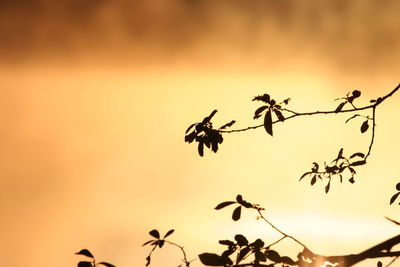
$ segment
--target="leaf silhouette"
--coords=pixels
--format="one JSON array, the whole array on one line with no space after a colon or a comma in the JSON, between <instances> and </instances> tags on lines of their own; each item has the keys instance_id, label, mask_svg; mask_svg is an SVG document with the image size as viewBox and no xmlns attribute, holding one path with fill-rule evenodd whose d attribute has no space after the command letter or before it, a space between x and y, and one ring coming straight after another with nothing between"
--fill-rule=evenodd
<instances>
[{"instance_id":1,"label":"leaf silhouette","mask_svg":"<svg viewBox=\"0 0 400 267\"><path fill-rule=\"evenodd\" d=\"M235 221L238 221L240 219L241 213L241 206L240 206L236 208L235 209L232 215L232 219Z\"/></svg>"},{"instance_id":2,"label":"leaf silhouette","mask_svg":"<svg viewBox=\"0 0 400 267\"><path fill-rule=\"evenodd\" d=\"M232 121L220 127L221 130L232 126L232 125L237 121L233 120Z\"/></svg>"},{"instance_id":3,"label":"leaf silhouette","mask_svg":"<svg viewBox=\"0 0 400 267\"><path fill-rule=\"evenodd\" d=\"M269 250L265 252L265 256L272 261L276 262L280 262L281 261L281 257L280 257L279 253L274 250Z\"/></svg>"},{"instance_id":4,"label":"leaf silhouette","mask_svg":"<svg viewBox=\"0 0 400 267\"><path fill-rule=\"evenodd\" d=\"M330 181L329 181L325 188L325 192L328 193L330 189Z\"/></svg>"},{"instance_id":5,"label":"leaf silhouette","mask_svg":"<svg viewBox=\"0 0 400 267\"><path fill-rule=\"evenodd\" d=\"M239 254L236 261L237 265L250 251L250 247L246 247L242 249Z\"/></svg>"},{"instance_id":6,"label":"leaf silhouette","mask_svg":"<svg viewBox=\"0 0 400 267\"><path fill-rule=\"evenodd\" d=\"M190 125L187 129L185 133L186 134L198 123L193 123L195 124Z\"/></svg>"},{"instance_id":7,"label":"leaf silhouette","mask_svg":"<svg viewBox=\"0 0 400 267\"><path fill-rule=\"evenodd\" d=\"M146 242L141 246L145 246L150 243L154 241L155 240L150 240Z\"/></svg>"},{"instance_id":8,"label":"leaf silhouette","mask_svg":"<svg viewBox=\"0 0 400 267\"><path fill-rule=\"evenodd\" d=\"M154 229L150 231L149 234L154 237L158 239L160 238L160 234L159 234L158 230Z\"/></svg>"},{"instance_id":9,"label":"leaf silhouette","mask_svg":"<svg viewBox=\"0 0 400 267\"><path fill-rule=\"evenodd\" d=\"M92 267L92 263L87 261L81 261L78 263L78 267Z\"/></svg>"},{"instance_id":10,"label":"leaf silhouette","mask_svg":"<svg viewBox=\"0 0 400 267\"><path fill-rule=\"evenodd\" d=\"M399 182L396 186L396 190L400 191L400 184Z\"/></svg>"},{"instance_id":11,"label":"leaf silhouette","mask_svg":"<svg viewBox=\"0 0 400 267\"><path fill-rule=\"evenodd\" d=\"M342 102L342 104L341 102L335 110L335 113L339 113L343 108L346 103L347 102Z\"/></svg>"},{"instance_id":12,"label":"leaf silhouette","mask_svg":"<svg viewBox=\"0 0 400 267\"><path fill-rule=\"evenodd\" d=\"M202 123L205 124L209 122L210 122L210 121L215 114L216 114L217 110L213 110L211 114L209 116L205 117Z\"/></svg>"},{"instance_id":13,"label":"leaf silhouette","mask_svg":"<svg viewBox=\"0 0 400 267\"><path fill-rule=\"evenodd\" d=\"M264 120L264 127L267 133L271 135L272 136L273 136L272 123L272 117L271 110L268 110L265 115Z\"/></svg>"},{"instance_id":14,"label":"leaf silhouette","mask_svg":"<svg viewBox=\"0 0 400 267\"><path fill-rule=\"evenodd\" d=\"M82 250L74 254L79 255L83 255L91 258L95 258L94 257L90 251L86 249L82 249Z\"/></svg>"},{"instance_id":15,"label":"leaf silhouette","mask_svg":"<svg viewBox=\"0 0 400 267\"><path fill-rule=\"evenodd\" d=\"M290 265L296 265L296 262L294 260L287 256L284 256L280 258L280 262Z\"/></svg>"},{"instance_id":16,"label":"leaf silhouette","mask_svg":"<svg viewBox=\"0 0 400 267\"><path fill-rule=\"evenodd\" d=\"M357 90L354 90L352 93L353 97L356 98L360 97L361 95L361 91Z\"/></svg>"},{"instance_id":17,"label":"leaf silhouette","mask_svg":"<svg viewBox=\"0 0 400 267\"><path fill-rule=\"evenodd\" d=\"M217 210L219 210L223 208L232 204L237 203L233 201L225 201L227 202L223 202L219 204L214 208Z\"/></svg>"},{"instance_id":18,"label":"leaf silhouette","mask_svg":"<svg viewBox=\"0 0 400 267\"><path fill-rule=\"evenodd\" d=\"M392 205L400 194L400 192L398 192L392 196L390 200L390 205Z\"/></svg>"},{"instance_id":19,"label":"leaf silhouette","mask_svg":"<svg viewBox=\"0 0 400 267\"><path fill-rule=\"evenodd\" d=\"M367 120L362 123L364 124L362 124L360 129L361 133L365 133L368 129L369 127L368 120Z\"/></svg>"},{"instance_id":20,"label":"leaf silhouette","mask_svg":"<svg viewBox=\"0 0 400 267\"><path fill-rule=\"evenodd\" d=\"M236 234L238 235L235 235L235 239L240 247L245 246L249 245L248 244L248 241L246 237L240 234Z\"/></svg>"},{"instance_id":21,"label":"leaf silhouette","mask_svg":"<svg viewBox=\"0 0 400 267\"><path fill-rule=\"evenodd\" d=\"M164 236L164 238L168 237L170 235L174 232L174 229L172 229L168 231Z\"/></svg>"},{"instance_id":22,"label":"leaf silhouette","mask_svg":"<svg viewBox=\"0 0 400 267\"><path fill-rule=\"evenodd\" d=\"M253 119L259 119L257 118L261 117L261 113L267 108L269 107L266 105L259 107L255 112Z\"/></svg>"},{"instance_id":23,"label":"leaf silhouette","mask_svg":"<svg viewBox=\"0 0 400 267\"><path fill-rule=\"evenodd\" d=\"M299 181L300 181L306 176L310 174L312 172L307 172L305 173L300 177Z\"/></svg>"},{"instance_id":24,"label":"leaf silhouette","mask_svg":"<svg viewBox=\"0 0 400 267\"><path fill-rule=\"evenodd\" d=\"M205 156L204 155L204 145L203 141L199 141L198 148L198 152L201 157Z\"/></svg>"},{"instance_id":25,"label":"leaf silhouette","mask_svg":"<svg viewBox=\"0 0 400 267\"><path fill-rule=\"evenodd\" d=\"M359 157L364 158L365 156L365 154L360 152L358 152L353 154L350 156L350 160L351 159L355 157Z\"/></svg>"},{"instance_id":26,"label":"leaf silhouette","mask_svg":"<svg viewBox=\"0 0 400 267\"><path fill-rule=\"evenodd\" d=\"M311 185L314 185L315 184L317 180L316 176L315 174L311 180Z\"/></svg>"},{"instance_id":27,"label":"leaf silhouette","mask_svg":"<svg viewBox=\"0 0 400 267\"><path fill-rule=\"evenodd\" d=\"M282 111L276 110L274 111L279 121L283 122L285 119L282 113L280 112Z\"/></svg>"},{"instance_id":28,"label":"leaf silhouette","mask_svg":"<svg viewBox=\"0 0 400 267\"><path fill-rule=\"evenodd\" d=\"M353 162L349 165L352 166L357 166L366 164L366 161L364 160L359 161Z\"/></svg>"},{"instance_id":29,"label":"leaf silhouette","mask_svg":"<svg viewBox=\"0 0 400 267\"><path fill-rule=\"evenodd\" d=\"M109 263L105 262L100 262L97 264L101 264L107 267L115 267L115 266Z\"/></svg>"},{"instance_id":30,"label":"leaf silhouette","mask_svg":"<svg viewBox=\"0 0 400 267\"><path fill-rule=\"evenodd\" d=\"M204 253L199 255L200 260L204 265L211 266L224 266L226 262L226 260L224 260L224 258L216 254L210 253Z\"/></svg>"}]
</instances>

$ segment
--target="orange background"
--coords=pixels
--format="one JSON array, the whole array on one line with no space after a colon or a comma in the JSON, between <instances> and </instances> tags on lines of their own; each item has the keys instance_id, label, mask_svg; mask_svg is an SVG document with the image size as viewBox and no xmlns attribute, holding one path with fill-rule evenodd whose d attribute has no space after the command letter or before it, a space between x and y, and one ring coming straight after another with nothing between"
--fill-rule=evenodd
<instances>
[{"instance_id":1,"label":"orange background","mask_svg":"<svg viewBox=\"0 0 400 267\"><path fill-rule=\"evenodd\" d=\"M333 182L330 194L325 195L322 182L312 188L307 181L297 182L300 175L309 169L313 161L331 160L342 146L347 153L367 150L370 134L359 133L360 120L345 124L346 115L299 118L275 126L275 137L269 137L262 129L226 136L219 152L198 157L195 146L183 143L185 129L217 108L216 125L235 119L238 127L253 125L252 117L257 105L250 101L257 94L268 93L280 101L290 96L292 109L302 111L335 109L337 102L332 101L355 89L362 90L359 106L390 91L399 83L400 19L398 2L358 1L278 1L99 1L59 1L32 1L3 1L0 5L0 148L0 209L2 213L0 243L3 266L74 266L81 258L72 254L83 248L89 248L99 260L109 261L117 266L144 266L149 248L140 247L149 238L148 231L156 227L163 233L172 228L177 229L170 239L185 246L190 258L196 258L199 253L222 250L217 240L232 239L236 233L273 242L278 236L246 210L241 221L232 222L229 208L217 212L212 208L220 202L232 199L240 192L247 200L264 205L267 217L285 231L297 237L318 253L330 255L356 253L397 234L399 228L385 220L384 215L398 220L398 205L389 206L388 202L398 180L398 106L399 96L395 95L378 108L376 140L368 165L359 169L355 184ZM153 257L151 266L177 266L181 256L178 250L166 247ZM280 248L295 256L299 248L286 242ZM375 260L359 266L375 266Z\"/></svg>"}]
</instances>

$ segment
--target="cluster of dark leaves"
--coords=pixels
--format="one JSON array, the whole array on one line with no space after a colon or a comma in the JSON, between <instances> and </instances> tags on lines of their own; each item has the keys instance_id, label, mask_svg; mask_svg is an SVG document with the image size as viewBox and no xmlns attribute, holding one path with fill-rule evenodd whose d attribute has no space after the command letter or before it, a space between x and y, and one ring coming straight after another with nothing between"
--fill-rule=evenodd
<instances>
[{"instance_id":1,"label":"cluster of dark leaves","mask_svg":"<svg viewBox=\"0 0 400 267\"><path fill-rule=\"evenodd\" d=\"M273 98L272 100L269 94L266 94L254 97L253 101L259 101L264 103L264 105L263 105L256 110L254 115L254 119L258 119L259 118L264 114L264 128L269 135L273 136L273 114L277 117L278 121L282 121L281 122L285 121L285 118L282 112L282 105L286 105L288 104L290 100L289 98L280 103L277 103Z\"/></svg>"},{"instance_id":2,"label":"cluster of dark leaves","mask_svg":"<svg viewBox=\"0 0 400 267\"><path fill-rule=\"evenodd\" d=\"M211 120L218 110L214 110L210 115L204 118L202 122L192 124L188 128L185 133L185 142L192 143L193 141L198 142L198 152L200 156L204 156L204 146L205 146L215 153L218 151L218 146L223 143L223 139L221 131L232 126L236 122L233 120L217 129L214 129Z\"/></svg>"},{"instance_id":3,"label":"cluster of dark leaves","mask_svg":"<svg viewBox=\"0 0 400 267\"><path fill-rule=\"evenodd\" d=\"M343 109L346 104L349 104L353 106L354 107L353 101L361 96L361 92L359 90L355 90L350 93L347 94L347 96L336 100L343 100L337 107L335 110L336 113L338 113Z\"/></svg>"},{"instance_id":4,"label":"cluster of dark leaves","mask_svg":"<svg viewBox=\"0 0 400 267\"><path fill-rule=\"evenodd\" d=\"M222 245L226 246L226 250L223 251L221 255L213 253L204 253L199 255L200 260L204 265L211 266L228 266L237 265L249 257L253 258L252 259L251 263L254 267L260 264L260 262L266 262L270 260L271 264L263 266L269 266L273 267L277 264L281 264L283 266L296 265L296 262L287 256L281 256L277 251L270 249L270 247L266 247L264 241L258 239L251 243L247 239L246 237L240 234L236 234L233 240L221 240L218 242ZM230 259L235 255L234 260Z\"/></svg>"},{"instance_id":5,"label":"cluster of dark leaves","mask_svg":"<svg viewBox=\"0 0 400 267\"><path fill-rule=\"evenodd\" d=\"M154 250L158 247L161 248L164 246L165 242L165 238L171 235L174 231L174 229L169 230L163 237L162 239L159 232L159 231L155 229L154 229L149 232L149 234L155 239L152 239L144 243L142 246L145 246L149 244L153 247L150 253L146 258L146 262L147 260L146 266L150 265L151 259L151 255Z\"/></svg>"},{"instance_id":6,"label":"cluster of dark leaves","mask_svg":"<svg viewBox=\"0 0 400 267\"><path fill-rule=\"evenodd\" d=\"M350 174L350 178L347 179L351 183L355 183L354 176L356 173L355 167L366 164L365 156L363 153L359 152L352 154L349 158L343 157L343 148L341 148L336 158L332 161L330 165L325 164L324 169L320 169L319 163L313 162L313 166L309 172L306 172L300 177L299 181L300 181L307 176L309 176L311 185L314 185L318 180L328 179L328 182L325 187L325 193L329 193L331 181L333 177L339 177L340 182L343 183L343 176L345 172Z\"/></svg>"},{"instance_id":7,"label":"cluster of dark leaves","mask_svg":"<svg viewBox=\"0 0 400 267\"><path fill-rule=\"evenodd\" d=\"M239 193L236 198L236 201L226 201L219 204L214 208L217 210L219 210L233 204L238 204L238 205L234 210L232 215L232 219L235 221L236 221L240 220L242 207L247 208L255 209L260 210L264 210L257 204L252 204L244 200L242 196Z\"/></svg>"},{"instance_id":8,"label":"cluster of dark leaves","mask_svg":"<svg viewBox=\"0 0 400 267\"><path fill-rule=\"evenodd\" d=\"M102 262L96 263L96 261L93 255L90 251L86 249L83 249L78 252L74 254L78 255L82 255L87 257L91 259L91 261L80 261L77 266L80 267L95 267L101 265L108 267L115 267L115 266L111 264L106 262Z\"/></svg>"},{"instance_id":9,"label":"cluster of dark leaves","mask_svg":"<svg viewBox=\"0 0 400 267\"><path fill-rule=\"evenodd\" d=\"M396 190L399 191L393 195L390 200L390 205L392 205L396 200L400 194L400 184L399 182L396 186ZM400 201L399 204L400 206Z\"/></svg>"},{"instance_id":10,"label":"cluster of dark leaves","mask_svg":"<svg viewBox=\"0 0 400 267\"><path fill-rule=\"evenodd\" d=\"M251 256L252 259L251 264L254 266L258 266L262 262L271 261L271 264L263 266L274 266L279 263L283 266L294 265L297 263L287 256L281 257L278 252L272 250L269 246L265 246L264 240L258 239L251 243L247 239L246 237L240 234L236 234L233 240L221 240L218 242L222 245L227 246L225 250L220 255L213 253L204 253L199 255L200 260L204 265L211 266L232 266L240 264L244 260ZM219 204L214 209L219 210L233 204L239 204L234 210L231 218L235 221L240 219L242 208L247 208L259 210L259 211L264 209L257 204L248 203L240 194L236 196L236 201L226 201Z\"/></svg>"}]
</instances>

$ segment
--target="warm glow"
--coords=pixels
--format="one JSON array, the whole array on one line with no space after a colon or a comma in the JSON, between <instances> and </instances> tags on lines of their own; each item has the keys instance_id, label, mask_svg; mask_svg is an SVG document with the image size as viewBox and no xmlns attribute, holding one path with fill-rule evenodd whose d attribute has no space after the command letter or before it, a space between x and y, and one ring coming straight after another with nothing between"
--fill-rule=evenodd
<instances>
[{"instance_id":1,"label":"warm glow","mask_svg":"<svg viewBox=\"0 0 400 267\"><path fill-rule=\"evenodd\" d=\"M398 122L400 94L396 94L378 110L375 144L367 166L358 170L356 184L332 182L331 192L325 194L322 182L311 187L308 179L298 182L300 175L312 167L312 162L328 160L343 146L346 152L365 150L370 135L359 133L360 120L346 123L347 115L293 119L275 127L274 137L268 136L263 129L226 136L218 154L207 152L204 158L198 157L195 145L184 144L184 132L189 125L200 120L214 109L219 109L214 122L219 125L235 118L238 127L260 124L252 120L257 105L250 100L257 94L268 93L280 100L291 97L290 108L300 111L335 109L335 99L354 89L362 90L361 105L392 90L400 81L399 73L400 63L399 5L394 2L383 4L372 1L342 1L336 4L312 0L296 3L277 1L194 1L172 0L132 1L61 1L37 0L28 5L26 1L4 1L0 5L0 203L2 214L0 240L3 266L72 267L82 258L73 254L84 247L90 249L100 261L108 261L119 267L144 266L148 248L139 247L149 239L148 231L156 227L162 232L175 228L171 240L184 245L191 260L203 252L220 252L219 239L232 239L238 232L253 240L259 237L269 244L281 237L251 211L245 210L239 223L231 221L232 207L217 212L213 208L220 202L233 199L239 192L248 200L265 207L265 215L276 225L299 239L321 255L340 255L359 252L398 233L398 227L384 219L384 215L398 220L398 205L387 205L400 173L398 159L400 126ZM150 267L167 267L180 265L180 251L167 246L154 256ZM278 248L294 257L302 249L286 239ZM357 267L376 266L376 261L359 263Z\"/></svg>"}]
</instances>

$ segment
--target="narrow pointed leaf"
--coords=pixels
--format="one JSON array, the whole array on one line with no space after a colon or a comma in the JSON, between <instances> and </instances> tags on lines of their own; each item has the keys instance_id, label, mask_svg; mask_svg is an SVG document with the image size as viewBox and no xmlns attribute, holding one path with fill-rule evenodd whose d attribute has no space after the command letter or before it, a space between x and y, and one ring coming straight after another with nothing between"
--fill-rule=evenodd
<instances>
[{"instance_id":1,"label":"narrow pointed leaf","mask_svg":"<svg viewBox=\"0 0 400 267\"><path fill-rule=\"evenodd\" d=\"M357 117L358 116L360 115L357 114L355 115L354 115L345 121L345 123L347 123L351 120Z\"/></svg>"},{"instance_id":2,"label":"narrow pointed leaf","mask_svg":"<svg viewBox=\"0 0 400 267\"><path fill-rule=\"evenodd\" d=\"M300 181L306 176L310 174L310 172L307 172L305 173L300 177L299 181Z\"/></svg>"},{"instance_id":3,"label":"narrow pointed leaf","mask_svg":"<svg viewBox=\"0 0 400 267\"><path fill-rule=\"evenodd\" d=\"M170 235L174 232L174 229L172 229L168 231L164 236L164 238L168 237Z\"/></svg>"},{"instance_id":4,"label":"narrow pointed leaf","mask_svg":"<svg viewBox=\"0 0 400 267\"><path fill-rule=\"evenodd\" d=\"M95 258L94 257L90 251L86 249L82 249L82 250L74 254L79 255L83 255L91 258Z\"/></svg>"},{"instance_id":5,"label":"narrow pointed leaf","mask_svg":"<svg viewBox=\"0 0 400 267\"><path fill-rule=\"evenodd\" d=\"M154 237L158 239L160 238L160 234L159 234L158 230L154 229L150 231L149 234Z\"/></svg>"},{"instance_id":6,"label":"narrow pointed leaf","mask_svg":"<svg viewBox=\"0 0 400 267\"><path fill-rule=\"evenodd\" d=\"M325 192L328 193L330 189L330 181L329 181L325 188Z\"/></svg>"},{"instance_id":7,"label":"narrow pointed leaf","mask_svg":"<svg viewBox=\"0 0 400 267\"><path fill-rule=\"evenodd\" d=\"M282 111L276 110L274 111L279 121L283 122L285 119L285 118L281 112Z\"/></svg>"},{"instance_id":8,"label":"narrow pointed leaf","mask_svg":"<svg viewBox=\"0 0 400 267\"><path fill-rule=\"evenodd\" d=\"M261 117L261 113L267 108L269 107L266 105L259 107L255 112L254 117L252 118L257 119L260 117Z\"/></svg>"},{"instance_id":9,"label":"narrow pointed leaf","mask_svg":"<svg viewBox=\"0 0 400 267\"><path fill-rule=\"evenodd\" d=\"M219 210L223 208L232 204L237 203L233 201L225 201L227 202L223 202L219 204L214 208L217 210Z\"/></svg>"},{"instance_id":10,"label":"narrow pointed leaf","mask_svg":"<svg viewBox=\"0 0 400 267\"><path fill-rule=\"evenodd\" d=\"M237 265L250 251L250 247L246 247L242 249L239 254L237 258L236 263Z\"/></svg>"},{"instance_id":11,"label":"narrow pointed leaf","mask_svg":"<svg viewBox=\"0 0 400 267\"><path fill-rule=\"evenodd\" d=\"M352 166L357 166L366 164L366 161L364 160L359 161L353 162L349 165Z\"/></svg>"},{"instance_id":12,"label":"narrow pointed leaf","mask_svg":"<svg viewBox=\"0 0 400 267\"><path fill-rule=\"evenodd\" d=\"M235 221L238 221L240 219L241 213L241 206L240 206L236 208L235 209L232 215L232 219Z\"/></svg>"},{"instance_id":13,"label":"narrow pointed leaf","mask_svg":"<svg viewBox=\"0 0 400 267\"><path fill-rule=\"evenodd\" d=\"M311 185L314 185L315 184L317 180L316 176L315 174L311 180Z\"/></svg>"},{"instance_id":14,"label":"narrow pointed leaf","mask_svg":"<svg viewBox=\"0 0 400 267\"><path fill-rule=\"evenodd\" d=\"M351 159L355 157L359 157L364 158L365 156L365 154L360 152L358 152L353 154L350 156L350 160Z\"/></svg>"},{"instance_id":15,"label":"narrow pointed leaf","mask_svg":"<svg viewBox=\"0 0 400 267\"><path fill-rule=\"evenodd\" d=\"M204 155L204 145L203 141L199 141L198 148L198 153L202 158Z\"/></svg>"},{"instance_id":16,"label":"narrow pointed leaf","mask_svg":"<svg viewBox=\"0 0 400 267\"><path fill-rule=\"evenodd\" d=\"M198 123L193 123L195 124L190 125L187 129L185 133L186 134Z\"/></svg>"},{"instance_id":17,"label":"narrow pointed leaf","mask_svg":"<svg viewBox=\"0 0 400 267\"><path fill-rule=\"evenodd\" d=\"M347 102L343 102L339 104L335 110L335 113L339 113L343 108L346 103Z\"/></svg>"},{"instance_id":18,"label":"narrow pointed leaf","mask_svg":"<svg viewBox=\"0 0 400 267\"><path fill-rule=\"evenodd\" d=\"M264 120L264 127L267 133L271 135L272 136L273 136L272 121L272 117L271 110L268 110L265 115Z\"/></svg>"},{"instance_id":19,"label":"narrow pointed leaf","mask_svg":"<svg viewBox=\"0 0 400 267\"><path fill-rule=\"evenodd\" d=\"M220 127L220 129L224 129L232 126L232 125L237 121L233 120L232 121Z\"/></svg>"},{"instance_id":20,"label":"narrow pointed leaf","mask_svg":"<svg viewBox=\"0 0 400 267\"><path fill-rule=\"evenodd\" d=\"M390 205L392 205L400 194L400 192L398 192L392 196L390 200Z\"/></svg>"},{"instance_id":21,"label":"narrow pointed leaf","mask_svg":"<svg viewBox=\"0 0 400 267\"><path fill-rule=\"evenodd\" d=\"M215 114L216 114L217 110L213 110L211 114L208 116L204 118L202 123L205 124L209 122L210 122L210 121Z\"/></svg>"}]
</instances>

